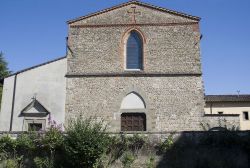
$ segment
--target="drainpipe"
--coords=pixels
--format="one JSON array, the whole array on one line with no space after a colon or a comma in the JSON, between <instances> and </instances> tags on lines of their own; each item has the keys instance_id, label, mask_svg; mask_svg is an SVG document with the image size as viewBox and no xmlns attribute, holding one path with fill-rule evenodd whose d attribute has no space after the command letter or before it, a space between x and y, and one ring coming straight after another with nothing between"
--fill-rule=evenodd
<instances>
[{"instance_id":1,"label":"drainpipe","mask_svg":"<svg viewBox=\"0 0 250 168\"><path fill-rule=\"evenodd\" d=\"M13 119L14 111L15 101L16 87L17 74L15 74L14 81L13 94L12 101L11 114L10 123L10 127L9 131L12 131Z\"/></svg>"},{"instance_id":2,"label":"drainpipe","mask_svg":"<svg viewBox=\"0 0 250 168\"><path fill-rule=\"evenodd\" d=\"M66 37L66 54L67 56L68 48L68 37Z\"/></svg>"},{"instance_id":3,"label":"drainpipe","mask_svg":"<svg viewBox=\"0 0 250 168\"><path fill-rule=\"evenodd\" d=\"M212 114L212 109L213 103L211 103L210 106L210 114Z\"/></svg>"}]
</instances>

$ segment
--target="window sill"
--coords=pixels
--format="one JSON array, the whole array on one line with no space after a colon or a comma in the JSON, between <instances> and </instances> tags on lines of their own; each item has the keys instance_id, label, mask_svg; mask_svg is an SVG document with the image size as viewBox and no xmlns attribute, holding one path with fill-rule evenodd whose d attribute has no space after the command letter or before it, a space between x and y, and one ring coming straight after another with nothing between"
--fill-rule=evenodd
<instances>
[{"instance_id":1,"label":"window sill","mask_svg":"<svg viewBox=\"0 0 250 168\"><path fill-rule=\"evenodd\" d=\"M125 69L125 71L131 72L136 71L137 72L144 71L141 69Z\"/></svg>"},{"instance_id":2,"label":"window sill","mask_svg":"<svg viewBox=\"0 0 250 168\"><path fill-rule=\"evenodd\" d=\"M145 131L121 131L118 133L123 134L134 134L147 133L146 129Z\"/></svg>"}]
</instances>

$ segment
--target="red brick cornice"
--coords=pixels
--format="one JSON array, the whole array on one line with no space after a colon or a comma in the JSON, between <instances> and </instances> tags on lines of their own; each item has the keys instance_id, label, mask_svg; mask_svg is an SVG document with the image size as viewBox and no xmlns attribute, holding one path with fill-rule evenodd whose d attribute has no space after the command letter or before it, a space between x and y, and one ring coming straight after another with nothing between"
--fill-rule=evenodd
<instances>
[{"instance_id":1,"label":"red brick cornice","mask_svg":"<svg viewBox=\"0 0 250 168\"><path fill-rule=\"evenodd\" d=\"M198 25L198 22L179 22L177 23L173 22L171 23L144 23L128 24L103 24L87 25L70 25L71 28L94 28L111 27L129 27L136 26L140 27L145 26L175 26L180 25L178 26L187 25Z\"/></svg>"}]
</instances>

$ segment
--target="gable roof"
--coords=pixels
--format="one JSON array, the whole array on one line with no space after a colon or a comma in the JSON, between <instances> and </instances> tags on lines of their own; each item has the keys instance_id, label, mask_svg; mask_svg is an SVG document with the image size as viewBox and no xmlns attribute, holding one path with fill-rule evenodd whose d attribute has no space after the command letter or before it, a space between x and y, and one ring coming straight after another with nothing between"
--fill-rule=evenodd
<instances>
[{"instance_id":1,"label":"gable roof","mask_svg":"<svg viewBox=\"0 0 250 168\"><path fill-rule=\"evenodd\" d=\"M195 20L196 21L198 21L202 18L195 16L194 16L180 12L179 12L156 6L142 2L140 2L136 0L134 0L124 3L108 8L105 9L91 14L76 18L77 19L72 19L66 22L69 24L82 20L88 18L105 13L110 11L116 9L133 4L149 8L160 11L172 14L183 17Z\"/></svg>"},{"instance_id":2,"label":"gable roof","mask_svg":"<svg viewBox=\"0 0 250 168\"><path fill-rule=\"evenodd\" d=\"M35 98L33 98L32 102L27 105L21 112L19 116L20 117L26 116L31 117L43 117L47 116L50 112ZM33 108L35 108L37 112L28 112Z\"/></svg>"},{"instance_id":3,"label":"gable roof","mask_svg":"<svg viewBox=\"0 0 250 168\"><path fill-rule=\"evenodd\" d=\"M22 73L26 71L34 69L38 67L52 63L63 59L67 57L65 56L63 57L57 58L53 60L40 64L27 68L16 72L9 75L4 78L6 78L10 77L14 75ZM1 80L3 80L2 78Z\"/></svg>"},{"instance_id":4,"label":"gable roof","mask_svg":"<svg viewBox=\"0 0 250 168\"><path fill-rule=\"evenodd\" d=\"M205 95L205 101L208 102L250 102L250 95L248 94L243 94L241 95Z\"/></svg>"}]
</instances>

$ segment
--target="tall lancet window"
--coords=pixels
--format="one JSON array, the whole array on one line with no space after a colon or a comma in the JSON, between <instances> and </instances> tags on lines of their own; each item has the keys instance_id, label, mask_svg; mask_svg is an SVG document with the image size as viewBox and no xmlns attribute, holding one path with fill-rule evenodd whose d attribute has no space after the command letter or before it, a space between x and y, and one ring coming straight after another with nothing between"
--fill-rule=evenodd
<instances>
[{"instance_id":1,"label":"tall lancet window","mask_svg":"<svg viewBox=\"0 0 250 168\"><path fill-rule=\"evenodd\" d=\"M141 70L143 65L143 51L142 53L143 46L141 36L135 31L131 31L128 37L126 45L126 69L133 70Z\"/></svg>"}]
</instances>

